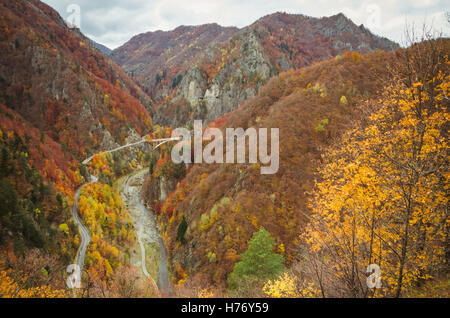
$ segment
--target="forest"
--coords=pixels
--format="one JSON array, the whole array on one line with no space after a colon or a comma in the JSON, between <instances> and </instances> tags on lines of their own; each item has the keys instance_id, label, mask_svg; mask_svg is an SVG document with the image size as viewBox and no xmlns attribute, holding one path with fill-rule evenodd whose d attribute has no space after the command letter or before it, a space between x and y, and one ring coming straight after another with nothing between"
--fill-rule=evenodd
<instances>
[{"instance_id":1,"label":"forest","mask_svg":"<svg viewBox=\"0 0 450 318\"><path fill-rule=\"evenodd\" d=\"M278 12L265 16L243 29L210 24L139 34L107 56L99 51L79 29L70 28L55 10L39 0L9 0L0 2L0 298L228 298L449 298L449 150L450 40L425 25L419 36L407 32L408 44L403 46L375 35L342 14L320 18ZM267 147L250 136L240 138L243 152L229 161L229 128L241 128L244 133L267 131ZM68 288L68 264L80 264L80 288ZM154 142L177 135L181 131L204 138L175 141ZM174 160L173 153L182 145L185 162ZM226 162L198 160L205 152ZM276 159L279 164L273 173L261 173ZM279 144L278 153L270 145Z\"/></svg>"},{"instance_id":2,"label":"forest","mask_svg":"<svg viewBox=\"0 0 450 318\"><path fill-rule=\"evenodd\" d=\"M411 294L431 281L445 290L448 252L448 158L447 153L448 97L448 40L427 40L394 53L379 52L365 55L349 53L301 70L289 71L270 81L256 98L250 100L234 112L212 123L211 127L281 127L280 170L274 177L260 176L258 164L207 164L191 166L162 204L157 200L154 204L164 231L165 241L174 258L175 279L195 290L206 284L219 295L259 296L272 295L343 297L398 297ZM252 234L259 231L265 227L275 240L270 249L284 257L284 274L276 281L266 284L252 281L261 274L240 274L251 281L230 290L231 280L244 256ZM382 289L369 289L366 284L366 267L370 264L381 264L385 269ZM159 165L159 161L151 176L158 178ZM194 250L193 254L183 258L187 250ZM154 200L155 196L149 193L149 199ZM355 77L362 79L353 83Z\"/></svg>"}]
</instances>

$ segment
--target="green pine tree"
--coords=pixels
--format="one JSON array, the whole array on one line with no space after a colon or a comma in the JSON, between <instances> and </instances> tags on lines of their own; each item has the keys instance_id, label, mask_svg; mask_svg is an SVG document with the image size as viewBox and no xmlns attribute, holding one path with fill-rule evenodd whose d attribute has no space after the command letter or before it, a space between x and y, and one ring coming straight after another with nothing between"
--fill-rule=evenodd
<instances>
[{"instance_id":1,"label":"green pine tree","mask_svg":"<svg viewBox=\"0 0 450 318\"><path fill-rule=\"evenodd\" d=\"M273 253L272 250L276 243L269 233L262 226L258 232L254 233L252 239L250 240L248 250L241 255L242 261L236 263L234 269L229 278L229 286L231 290L239 287L240 282L249 281L247 280L263 281L275 278L283 272L284 268L284 258L282 255Z\"/></svg>"},{"instance_id":2,"label":"green pine tree","mask_svg":"<svg viewBox=\"0 0 450 318\"><path fill-rule=\"evenodd\" d=\"M178 226L177 231L177 236L176 240L182 243L183 245L185 242L185 234L187 230L188 226L184 214L182 218L182 219Z\"/></svg>"}]
</instances>

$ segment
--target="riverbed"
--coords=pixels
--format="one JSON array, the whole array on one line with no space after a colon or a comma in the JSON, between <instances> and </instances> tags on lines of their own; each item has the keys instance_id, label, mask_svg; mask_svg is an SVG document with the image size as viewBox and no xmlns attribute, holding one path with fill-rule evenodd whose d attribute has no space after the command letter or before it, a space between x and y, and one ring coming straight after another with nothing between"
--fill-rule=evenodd
<instances>
[{"instance_id":1,"label":"riverbed","mask_svg":"<svg viewBox=\"0 0 450 318\"><path fill-rule=\"evenodd\" d=\"M149 169L144 169L123 177L116 181L116 186L119 191L123 201L133 221L134 228L136 235L138 247L132 250L130 257L130 261L133 266L140 267L142 274L146 277L151 279L153 283L162 293L167 295L169 292L169 281L167 265L167 255L155 214L143 204L142 188Z\"/></svg>"}]
</instances>

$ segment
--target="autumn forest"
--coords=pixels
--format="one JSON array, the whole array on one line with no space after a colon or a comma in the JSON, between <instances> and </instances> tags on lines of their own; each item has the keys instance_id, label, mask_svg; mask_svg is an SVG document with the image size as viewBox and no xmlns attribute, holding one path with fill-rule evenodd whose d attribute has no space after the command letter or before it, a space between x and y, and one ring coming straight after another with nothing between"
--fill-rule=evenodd
<instances>
[{"instance_id":1,"label":"autumn forest","mask_svg":"<svg viewBox=\"0 0 450 318\"><path fill-rule=\"evenodd\" d=\"M449 172L450 39L426 24L417 32L406 28L407 45L401 45L379 36L341 14L320 18L276 12L242 28L207 24L139 34L111 52L105 52L77 28L70 27L54 9L39 0L0 0L0 298L330 298L446 298L450 297L449 266L450 255ZM279 129L279 168L275 174L261 174L261 161L251 162L248 149L243 163L175 163L172 157L177 127L193 131L194 119L203 121L203 131L211 127L224 134L229 127ZM216 152L228 151L223 145ZM186 155L194 160L194 151Z\"/></svg>"}]
</instances>

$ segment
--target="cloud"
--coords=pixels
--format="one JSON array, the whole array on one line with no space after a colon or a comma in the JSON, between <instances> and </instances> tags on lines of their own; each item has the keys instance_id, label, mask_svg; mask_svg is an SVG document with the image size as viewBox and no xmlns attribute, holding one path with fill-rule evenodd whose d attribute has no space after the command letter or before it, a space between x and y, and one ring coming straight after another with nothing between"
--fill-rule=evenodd
<instances>
[{"instance_id":1,"label":"cloud","mask_svg":"<svg viewBox=\"0 0 450 318\"><path fill-rule=\"evenodd\" d=\"M57 10L63 18L69 17L71 13L66 11L70 4L78 4L81 10L81 30L90 38L111 48L115 48L123 44L133 36L144 32L160 30L171 30L180 25L196 25L215 22L221 25L243 27L248 25L265 15L280 11L299 14L304 14L316 17L328 16L342 12L357 24L363 24L376 34L386 37L398 42L402 42L406 21L410 25L421 25L425 21L448 36L450 29L444 13L450 11L450 3L446 0L385 0L381 1L369 0L268 0L192 0L188 1L170 0L43 0Z\"/></svg>"}]
</instances>

